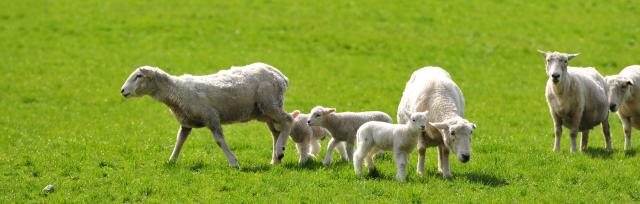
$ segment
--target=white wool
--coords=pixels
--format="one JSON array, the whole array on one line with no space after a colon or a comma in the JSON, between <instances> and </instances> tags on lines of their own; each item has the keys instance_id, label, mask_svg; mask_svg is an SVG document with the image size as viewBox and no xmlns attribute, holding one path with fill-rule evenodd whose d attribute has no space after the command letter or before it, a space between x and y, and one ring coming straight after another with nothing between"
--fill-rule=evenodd
<instances>
[{"instance_id":1,"label":"white wool","mask_svg":"<svg viewBox=\"0 0 640 204\"><path fill-rule=\"evenodd\" d=\"M293 122L290 134L291 139L296 143L296 147L300 156L299 163L305 163L310 158L315 158L320 151L321 147L320 141L325 138L331 138L331 133L326 129L322 127L318 126L309 126L307 122L309 117L308 118L308 114L302 114L299 110L295 110L290 114L293 118ZM346 160L347 156L345 148L343 144L339 142L336 147L342 158Z\"/></svg>"},{"instance_id":2,"label":"white wool","mask_svg":"<svg viewBox=\"0 0 640 204\"><path fill-rule=\"evenodd\" d=\"M631 127L640 128L640 85L636 84L640 82L640 65L632 65L625 68L617 75L608 76L605 78L609 89L608 92L608 99L610 110L616 112L622 124L625 137L624 150L630 150L631 146Z\"/></svg>"}]
</instances>

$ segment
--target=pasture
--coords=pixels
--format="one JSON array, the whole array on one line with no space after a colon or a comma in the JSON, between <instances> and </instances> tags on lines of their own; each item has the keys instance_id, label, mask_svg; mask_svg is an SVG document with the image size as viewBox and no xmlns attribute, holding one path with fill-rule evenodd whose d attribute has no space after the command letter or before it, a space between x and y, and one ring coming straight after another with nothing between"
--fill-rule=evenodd
<instances>
[{"instance_id":1,"label":"pasture","mask_svg":"<svg viewBox=\"0 0 640 204\"><path fill-rule=\"evenodd\" d=\"M600 125L591 131L589 147L585 152L570 154L568 130L564 131L560 153L553 153L553 127L544 96L546 77L543 59L535 50L554 50L581 54L569 63L573 66L594 66L604 75L617 73L626 65L639 64L640 36L640 4L635 1L520 1L504 0L482 1L349 1L168 1L160 3L137 1L4 1L0 4L0 203L27 202L145 202L264 203L268 202L303 203L399 202L403 203L486 202L569 203L640 202L640 177L639 131L632 130L632 151L623 151L623 132L617 115L610 114L613 151L605 151ZM188 139L177 162L168 163L179 125L166 107L148 97L124 100L119 91L126 77L139 65L157 66L174 75L185 74L202 75L258 61L265 62L280 69L290 80L284 108L289 112L298 109L306 113L315 105L334 107L339 111L379 110L394 116L405 84L413 71L424 66L440 66L449 71L464 93L466 102L465 117L478 125L473 137L471 162L463 165L452 157L451 179L443 179L437 171L436 149L428 148L425 176L416 175L415 169L417 153L410 155L406 183L396 182L394 162L389 153L375 161L381 173L360 178L355 176L352 164L340 161L324 169L319 158L306 165L298 165L294 142L288 141L283 164L271 166L271 137L264 123L253 122L224 126L226 141L240 162L240 169L232 169L207 129L195 129ZM56 185L53 193L41 192L48 183Z\"/></svg>"}]
</instances>

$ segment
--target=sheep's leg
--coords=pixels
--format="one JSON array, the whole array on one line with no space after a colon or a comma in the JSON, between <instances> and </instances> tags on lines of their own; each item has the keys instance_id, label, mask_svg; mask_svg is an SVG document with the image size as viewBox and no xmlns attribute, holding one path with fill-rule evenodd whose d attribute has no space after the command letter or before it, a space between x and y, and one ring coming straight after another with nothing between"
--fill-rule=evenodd
<instances>
[{"instance_id":1,"label":"sheep's leg","mask_svg":"<svg viewBox=\"0 0 640 204\"><path fill-rule=\"evenodd\" d=\"M418 143L418 155L417 170L416 170L419 175L423 175L424 173L424 168L425 158L426 148L422 143L422 138L425 137L426 133L423 132L420 137Z\"/></svg>"},{"instance_id":2,"label":"sheep's leg","mask_svg":"<svg viewBox=\"0 0 640 204\"><path fill-rule=\"evenodd\" d=\"M296 143L296 148L298 151L300 156L299 160L299 164L302 164L307 162L309 154L308 152L309 152L308 148L308 144L307 144L303 142L301 143Z\"/></svg>"},{"instance_id":3,"label":"sheep's leg","mask_svg":"<svg viewBox=\"0 0 640 204\"><path fill-rule=\"evenodd\" d=\"M364 143L360 143L360 145L359 143L356 151L355 151L353 160L354 170L357 176L362 176L362 163L363 159L367 156L367 153L369 149L368 145L367 145Z\"/></svg>"},{"instance_id":4,"label":"sheep's leg","mask_svg":"<svg viewBox=\"0 0 640 204\"><path fill-rule=\"evenodd\" d=\"M237 159L228 147L224 138L222 127L219 123L215 123L217 124L213 124L209 127L213 134L215 142L223 151L228 160L230 166L235 168L239 168L239 163L238 165Z\"/></svg>"},{"instance_id":5,"label":"sheep's leg","mask_svg":"<svg viewBox=\"0 0 640 204\"><path fill-rule=\"evenodd\" d=\"M588 130L584 130L583 132L582 130L581 147L581 151L583 151L587 149L588 144L589 132Z\"/></svg>"},{"instance_id":6,"label":"sheep's leg","mask_svg":"<svg viewBox=\"0 0 640 204\"><path fill-rule=\"evenodd\" d=\"M631 145L630 143L631 141L631 128L630 117L620 117L621 119L624 132L625 139L624 148L625 151L630 149Z\"/></svg>"},{"instance_id":7,"label":"sheep's leg","mask_svg":"<svg viewBox=\"0 0 640 204\"><path fill-rule=\"evenodd\" d=\"M611 150L612 148L610 130L610 125L608 119L608 115L605 120L602 122L602 126L605 143L605 149L607 150Z\"/></svg>"},{"instance_id":8,"label":"sheep's leg","mask_svg":"<svg viewBox=\"0 0 640 204\"><path fill-rule=\"evenodd\" d=\"M349 161L349 159L344 142L338 142L335 147L338 152L340 155L342 161Z\"/></svg>"},{"instance_id":9,"label":"sheep's leg","mask_svg":"<svg viewBox=\"0 0 640 204\"><path fill-rule=\"evenodd\" d=\"M394 150L394 159L396 163L397 172L396 177L396 179L400 181L404 181L406 177L405 172L407 161L408 158L407 153L396 150Z\"/></svg>"},{"instance_id":10,"label":"sheep's leg","mask_svg":"<svg viewBox=\"0 0 640 204\"><path fill-rule=\"evenodd\" d=\"M576 128L571 128L570 132L571 142L571 147L570 151L573 153L577 151L577 139L578 129Z\"/></svg>"},{"instance_id":11,"label":"sheep's leg","mask_svg":"<svg viewBox=\"0 0 640 204\"><path fill-rule=\"evenodd\" d=\"M577 150L577 135L579 131L579 128L583 112L579 111L572 116L573 120L571 122L570 127L571 147L570 151L574 154Z\"/></svg>"},{"instance_id":12,"label":"sheep's leg","mask_svg":"<svg viewBox=\"0 0 640 204\"><path fill-rule=\"evenodd\" d=\"M279 131L277 131L273 122L267 121L266 123L271 133L272 137L272 159L271 164L276 164L277 161L273 159L276 158L277 158L275 152L276 154L276 146L279 135Z\"/></svg>"},{"instance_id":13,"label":"sheep's leg","mask_svg":"<svg viewBox=\"0 0 640 204\"><path fill-rule=\"evenodd\" d=\"M281 128L276 143L274 153L275 151L274 158L272 158L272 164L276 164L280 162L284 156L285 146L290 133L290 130L293 119L288 113L281 109L275 111L275 113L269 114L278 124Z\"/></svg>"},{"instance_id":14,"label":"sheep's leg","mask_svg":"<svg viewBox=\"0 0 640 204\"><path fill-rule=\"evenodd\" d=\"M348 161L351 161L353 158L354 146L354 142L356 141L347 141L346 144L346 150L348 158L347 162Z\"/></svg>"},{"instance_id":15,"label":"sheep's leg","mask_svg":"<svg viewBox=\"0 0 640 204\"><path fill-rule=\"evenodd\" d=\"M438 146L438 150L439 154L438 159L438 164L439 170L443 175L444 178L450 178L451 176L450 170L449 167L449 150L442 144Z\"/></svg>"},{"instance_id":16,"label":"sheep's leg","mask_svg":"<svg viewBox=\"0 0 640 204\"><path fill-rule=\"evenodd\" d=\"M284 156L285 146L290 133L290 129L293 121L293 118L283 109L284 101L284 90L270 82L263 82L258 86L257 93L257 99L258 105L264 115L273 120L277 125L277 130L279 131L272 157L272 164L278 164Z\"/></svg>"},{"instance_id":17,"label":"sheep's leg","mask_svg":"<svg viewBox=\"0 0 640 204\"><path fill-rule=\"evenodd\" d=\"M321 147L321 145L320 140L312 140L310 146L311 144L311 154L315 156L317 156L320 151Z\"/></svg>"},{"instance_id":18,"label":"sheep's leg","mask_svg":"<svg viewBox=\"0 0 640 204\"><path fill-rule=\"evenodd\" d=\"M554 149L552 149L556 152L559 152L560 150L560 144L562 132L562 121L559 117L554 114L552 116L554 124L555 138Z\"/></svg>"},{"instance_id":19,"label":"sheep's leg","mask_svg":"<svg viewBox=\"0 0 640 204\"><path fill-rule=\"evenodd\" d=\"M323 162L323 166L328 166L331 162L331 155L333 150L338 142L333 137L329 142L327 148L327 150L325 154L325 158Z\"/></svg>"},{"instance_id":20,"label":"sheep's leg","mask_svg":"<svg viewBox=\"0 0 640 204\"><path fill-rule=\"evenodd\" d=\"M365 163L367 166L370 173L371 173L377 170L376 169L373 159L374 155L380 151L374 150L369 150L366 157Z\"/></svg>"},{"instance_id":21,"label":"sheep's leg","mask_svg":"<svg viewBox=\"0 0 640 204\"><path fill-rule=\"evenodd\" d=\"M176 161L180 153L182 147L184 143L188 137L192 129L193 128L184 127L180 127L180 128L178 132L175 146L169 160L172 161Z\"/></svg>"}]
</instances>

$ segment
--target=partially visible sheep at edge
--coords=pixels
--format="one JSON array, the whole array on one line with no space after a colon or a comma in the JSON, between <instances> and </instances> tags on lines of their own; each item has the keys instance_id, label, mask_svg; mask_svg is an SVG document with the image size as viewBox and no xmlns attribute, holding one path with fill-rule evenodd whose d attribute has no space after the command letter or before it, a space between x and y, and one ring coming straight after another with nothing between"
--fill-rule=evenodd
<instances>
[{"instance_id":1,"label":"partially visible sheep at edge","mask_svg":"<svg viewBox=\"0 0 640 204\"><path fill-rule=\"evenodd\" d=\"M293 118L293 122L290 134L291 139L296 143L296 147L298 151L300 156L299 163L306 163L310 157L315 158L320 151L321 147L320 141L325 138L331 138L331 133L327 129L317 126L309 126L307 122L309 114L302 114L299 110L295 110L290 114ZM344 144L338 143L336 147L341 156L342 160L348 160Z\"/></svg>"},{"instance_id":2,"label":"partially visible sheep at edge","mask_svg":"<svg viewBox=\"0 0 640 204\"><path fill-rule=\"evenodd\" d=\"M213 133L213 137L218 146L222 149L231 167L239 167L237 160L225 142L223 133L222 124L229 124L249 121L255 119L265 122L271 132L273 139L272 165L279 163L284 156L284 151L292 120L291 116L283 109L284 101L284 94L288 87L288 78L274 67L263 63L254 63L249 65L222 70L214 74L199 76L186 75L178 76L171 75L156 67L144 66L133 71L123 85L120 93L126 98L148 95L169 107L181 126L178 132L175 146L170 158L170 162L176 160L185 141L193 128L207 127Z\"/></svg>"},{"instance_id":3,"label":"partially visible sheep at edge","mask_svg":"<svg viewBox=\"0 0 640 204\"><path fill-rule=\"evenodd\" d=\"M633 65L624 68L619 74L605 77L605 79L609 88L608 93L608 99L610 111L616 112L622 123L625 139L624 146L624 150L631 150L631 133L632 127L636 128L640 128L640 88L637 84L640 80L640 65Z\"/></svg>"},{"instance_id":4,"label":"partially visible sheep at edge","mask_svg":"<svg viewBox=\"0 0 640 204\"><path fill-rule=\"evenodd\" d=\"M308 124L312 126L320 126L326 128L331 133L332 138L329 142L323 164L324 166L328 166L331 162L331 152L339 142L346 142L346 149L349 162L353 159L354 146L356 141L356 133L359 127L365 123L371 121L377 121L389 123L392 123L392 119L388 114L379 111L357 112L346 112L336 113L336 108L326 108L319 106L312 108L309 118Z\"/></svg>"}]
</instances>

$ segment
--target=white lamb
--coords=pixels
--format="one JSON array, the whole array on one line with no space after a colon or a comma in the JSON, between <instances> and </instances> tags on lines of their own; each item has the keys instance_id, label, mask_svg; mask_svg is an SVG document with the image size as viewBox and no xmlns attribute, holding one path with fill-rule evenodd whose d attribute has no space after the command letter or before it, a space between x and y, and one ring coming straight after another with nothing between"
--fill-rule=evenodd
<instances>
[{"instance_id":1,"label":"white lamb","mask_svg":"<svg viewBox=\"0 0 640 204\"><path fill-rule=\"evenodd\" d=\"M549 52L539 51L540 54L545 57L546 63L546 72L549 78L547 82L545 94L552 118L554 123L555 135L554 151L560 151L560 141L563 125L570 129L571 145L571 152L576 152L576 140L578 132L582 132L582 138L581 149L585 150L588 143L588 136L589 130L601 123L605 140L605 149L611 149L610 132L610 128L608 120L609 115L607 97L607 86L605 81L598 71L593 68L584 68L568 67L568 61L576 57L578 54L567 54L556 52Z\"/></svg>"},{"instance_id":2,"label":"white lamb","mask_svg":"<svg viewBox=\"0 0 640 204\"><path fill-rule=\"evenodd\" d=\"M328 166L331 161L331 152L339 142L346 142L347 161L349 161L353 158L354 146L356 139L356 133L359 127L365 123L371 121L376 121L392 123L391 117L386 113L377 111L363 112L347 112L335 113L336 109L334 108L326 108L318 106L311 110L308 124L312 126L320 126L327 129L331 133L332 138L329 142L323 164L324 166Z\"/></svg>"},{"instance_id":3,"label":"white lamb","mask_svg":"<svg viewBox=\"0 0 640 204\"><path fill-rule=\"evenodd\" d=\"M424 174L424 163L426 147L438 146L438 170L442 173L444 177L451 177L449 166L449 151L453 151L456 155L457 159L463 163L469 162L471 154L471 138L472 132L476 127L474 124L464 119L464 96L456 84L451 79L450 75L444 70L438 67L425 67L414 72L407 83L401 100L398 109L398 123L403 124L407 123L411 116L407 113L429 111L427 131L421 135L418 140L418 151L419 155L417 169L418 174Z\"/></svg>"},{"instance_id":4,"label":"white lamb","mask_svg":"<svg viewBox=\"0 0 640 204\"><path fill-rule=\"evenodd\" d=\"M193 128L208 127L213 134L215 142L222 148L231 167L238 167L237 159L229 149L224 139L222 125L257 119L266 123L270 129L273 139L272 165L279 163L284 155L284 150L292 121L291 117L283 108L284 100L283 96L288 87L288 79L277 69L269 65L261 63L256 63L241 67L233 67L227 70L222 70L214 74L202 76L193 76L189 75L173 76L155 67L144 66L137 69L131 74L122 87L121 93L125 98L149 95L169 107L181 126L178 132L177 140L169 161L176 161L182 146Z\"/></svg>"},{"instance_id":5,"label":"white lamb","mask_svg":"<svg viewBox=\"0 0 640 204\"><path fill-rule=\"evenodd\" d=\"M640 128L640 87L636 86L636 82L640 80L640 65L633 65L625 68L617 75L609 76L605 78L609 88L608 93L608 100L611 112L616 112L622 123L625 138L624 149L628 151L631 147L631 127Z\"/></svg>"},{"instance_id":6,"label":"white lamb","mask_svg":"<svg viewBox=\"0 0 640 204\"><path fill-rule=\"evenodd\" d=\"M299 163L306 163L310 157L315 158L318 154L320 150L321 146L320 141L326 137L330 139L331 135L327 129L317 126L309 126L307 122L308 122L308 114L301 114L299 110L296 110L291 113L293 120L291 131L290 134L291 139L296 143L296 147L298 151L300 156ZM346 151L343 144L339 142L336 147L340 154L342 159L346 160L347 156Z\"/></svg>"},{"instance_id":7,"label":"white lamb","mask_svg":"<svg viewBox=\"0 0 640 204\"><path fill-rule=\"evenodd\" d=\"M408 162L408 155L415 149L418 138L425 129L428 118L428 111L425 112L411 113L410 120L405 124L391 124L383 122L374 121L366 123L359 128L357 132L357 148L354 155L353 161L354 169L357 175L362 175L362 161L366 158L366 164L370 172L375 171L375 166L373 162L373 156L378 153L384 151L391 151L393 152L397 170L396 179L401 181L405 181L405 168Z\"/></svg>"}]
</instances>

